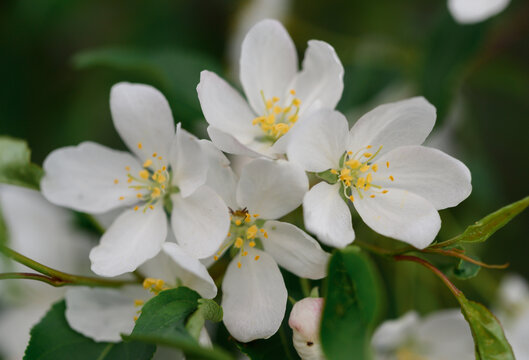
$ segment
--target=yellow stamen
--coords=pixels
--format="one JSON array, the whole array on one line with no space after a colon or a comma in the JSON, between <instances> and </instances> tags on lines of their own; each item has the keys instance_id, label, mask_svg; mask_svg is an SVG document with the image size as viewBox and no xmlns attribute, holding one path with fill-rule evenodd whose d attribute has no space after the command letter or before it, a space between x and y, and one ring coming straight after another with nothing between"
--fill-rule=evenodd
<instances>
[{"instance_id":1,"label":"yellow stamen","mask_svg":"<svg viewBox=\"0 0 529 360\"><path fill-rule=\"evenodd\" d=\"M137 145L138 149L142 149L143 146L141 142L140 141Z\"/></svg>"},{"instance_id":2,"label":"yellow stamen","mask_svg":"<svg viewBox=\"0 0 529 360\"><path fill-rule=\"evenodd\" d=\"M367 152L363 154L364 157L368 158L372 156L372 153Z\"/></svg>"},{"instance_id":3,"label":"yellow stamen","mask_svg":"<svg viewBox=\"0 0 529 360\"><path fill-rule=\"evenodd\" d=\"M366 177L366 184L368 184L372 182L372 173L369 173Z\"/></svg>"},{"instance_id":4,"label":"yellow stamen","mask_svg":"<svg viewBox=\"0 0 529 360\"><path fill-rule=\"evenodd\" d=\"M138 316L134 316L133 319L135 322L138 320Z\"/></svg>"},{"instance_id":5,"label":"yellow stamen","mask_svg":"<svg viewBox=\"0 0 529 360\"><path fill-rule=\"evenodd\" d=\"M361 172L365 172L369 170L370 166L366 164L364 164L360 169Z\"/></svg>"},{"instance_id":6,"label":"yellow stamen","mask_svg":"<svg viewBox=\"0 0 529 360\"><path fill-rule=\"evenodd\" d=\"M279 98L275 96L272 98L272 100L274 103L279 101Z\"/></svg>"},{"instance_id":7,"label":"yellow stamen","mask_svg":"<svg viewBox=\"0 0 529 360\"><path fill-rule=\"evenodd\" d=\"M235 242L234 246L237 248L241 248L244 242L242 238L240 237L238 237Z\"/></svg>"},{"instance_id":8,"label":"yellow stamen","mask_svg":"<svg viewBox=\"0 0 529 360\"><path fill-rule=\"evenodd\" d=\"M353 159L346 161L345 164L352 169L355 169L361 166L361 162L357 160Z\"/></svg>"},{"instance_id":9,"label":"yellow stamen","mask_svg":"<svg viewBox=\"0 0 529 360\"><path fill-rule=\"evenodd\" d=\"M218 260L218 256L215 255L214 258L215 262L216 261Z\"/></svg>"},{"instance_id":10,"label":"yellow stamen","mask_svg":"<svg viewBox=\"0 0 529 360\"><path fill-rule=\"evenodd\" d=\"M118 179L114 179L114 184L118 184L119 182L119 180Z\"/></svg>"},{"instance_id":11,"label":"yellow stamen","mask_svg":"<svg viewBox=\"0 0 529 360\"><path fill-rule=\"evenodd\" d=\"M139 208L140 207L136 206L134 207L134 211L137 211Z\"/></svg>"},{"instance_id":12,"label":"yellow stamen","mask_svg":"<svg viewBox=\"0 0 529 360\"><path fill-rule=\"evenodd\" d=\"M158 174L157 179L156 179L158 183L163 183L167 180L165 176L161 174Z\"/></svg>"},{"instance_id":13,"label":"yellow stamen","mask_svg":"<svg viewBox=\"0 0 529 360\"><path fill-rule=\"evenodd\" d=\"M150 205L149 208L152 210L154 210L154 206Z\"/></svg>"},{"instance_id":14,"label":"yellow stamen","mask_svg":"<svg viewBox=\"0 0 529 360\"><path fill-rule=\"evenodd\" d=\"M247 239L254 239L258 231L258 229L256 225L253 225L247 229L246 233Z\"/></svg>"},{"instance_id":15,"label":"yellow stamen","mask_svg":"<svg viewBox=\"0 0 529 360\"><path fill-rule=\"evenodd\" d=\"M126 171L130 171L130 166L126 166L125 169Z\"/></svg>"},{"instance_id":16,"label":"yellow stamen","mask_svg":"<svg viewBox=\"0 0 529 360\"><path fill-rule=\"evenodd\" d=\"M384 194L388 193L388 190L383 190L382 193Z\"/></svg>"},{"instance_id":17,"label":"yellow stamen","mask_svg":"<svg viewBox=\"0 0 529 360\"><path fill-rule=\"evenodd\" d=\"M386 163L387 168L389 168L390 164L390 163L388 160Z\"/></svg>"},{"instance_id":18,"label":"yellow stamen","mask_svg":"<svg viewBox=\"0 0 529 360\"><path fill-rule=\"evenodd\" d=\"M161 195L161 191L160 188L154 188L152 192L152 196L155 197L159 197Z\"/></svg>"},{"instance_id":19,"label":"yellow stamen","mask_svg":"<svg viewBox=\"0 0 529 360\"><path fill-rule=\"evenodd\" d=\"M377 172L378 168L378 164L373 164L371 167L374 172Z\"/></svg>"},{"instance_id":20,"label":"yellow stamen","mask_svg":"<svg viewBox=\"0 0 529 360\"><path fill-rule=\"evenodd\" d=\"M152 161L153 160L149 159L145 161L143 165L144 168L145 166L145 168L150 166L152 165Z\"/></svg>"},{"instance_id":21,"label":"yellow stamen","mask_svg":"<svg viewBox=\"0 0 529 360\"><path fill-rule=\"evenodd\" d=\"M248 254L247 250L246 252L245 250L242 254L242 256L247 256Z\"/></svg>"},{"instance_id":22,"label":"yellow stamen","mask_svg":"<svg viewBox=\"0 0 529 360\"><path fill-rule=\"evenodd\" d=\"M235 225L237 226L241 225L241 221L242 220L238 219L235 221Z\"/></svg>"},{"instance_id":23,"label":"yellow stamen","mask_svg":"<svg viewBox=\"0 0 529 360\"><path fill-rule=\"evenodd\" d=\"M273 104L272 100L267 100L266 103L266 107L267 109L271 109L273 105Z\"/></svg>"},{"instance_id":24,"label":"yellow stamen","mask_svg":"<svg viewBox=\"0 0 529 360\"><path fill-rule=\"evenodd\" d=\"M144 301L140 299L135 299L134 302L134 306L138 307L143 305L144 303Z\"/></svg>"},{"instance_id":25,"label":"yellow stamen","mask_svg":"<svg viewBox=\"0 0 529 360\"><path fill-rule=\"evenodd\" d=\"M355 196L351 195L350 194L349 199L351 202L354 202L354 197Z\"/></svg>"},{"instance_id":26,"label":"yellow stamen","mask_svg":"<svg viewBox=\"0 0 529 360\"><path fill-rule=\"evenodd\" d=\"M282 112L282 108L276 105L273 110L275 114L278 114Z\"/></svg>"},{"instance_id":27,"label":"yellow stamen","mask_svg":"<svg viewBox=\"0 0 529 360\"><path fill-rule=\"evenodd\" d=\"M119 200L124 200L125 199L122 195L121 197L120 195Z\"/></svg>"},{"instance_id":28,"label":"yellow stamen","mask_svg":"<svg viewBox=\"0 0 529 360\"><path fill-rule=\"evenodd\" d=\"M241 267L241 262L238 262L237 265L240 270Z\"/></svg>"},{"instance_id":29,"label":"yellow stamen","mask_svg":"<svg viewBox=\"0 0 529 360\"><path fill-rule=\"evenodd\" d=\"M292 89L289 91L291 95L296 95L296 91L293 89Z\"/></svg>"},{"instance_id":30,"label":"yellow stamen","mask_svg":"<svg viewBox=\"0 0 529 360\"><path fill-rule=\"evenodd\" d=\"M368 149L373 148L371 147L373 146L369 145L365 148Z\"/></svg>"},{"instance_id":31,"label":"yellow stamen","mask_svg":"<svg viewBox=\"0 0 529 360\"><path fill-rule=\"evenodd\" d=\"M357 188L362 188L364 186L365 182L365 178L360 178L362 177L358 178L356 185Z\"/></svg>"},{"instance_id":32,"label":"yellow stamen","mask_svg":"<svg viewBox=\"0 0 529 360\"><path fill-rule=\"evenodd\" d=\"M333 169L330 170L331 173L336 175L337 174L338 174L337 170Z\"/></svg>"},{"instance_id":33,"label":"yellow stamen","mask_svg":"<svg viewBox=\"0 0 529 360\"><path fill-rule=\"evenodd\" d=\"M391 175L390 174L389 179L392 181L394 181L394 177Z\"/></svg>"},{"instance_id":34,"label":"yellow stamen","mask_svg":"<svg viewBox=\"0 0 529 360\"><path fill-rule=\"evenodd\" d=\"M146 170L142 170L139 172L139 176L144 179L148 179L149 177L149 172Z\"/></svg>"},{"instance_id":35,"label":"yellow stamen","mask_svg":"<svg viewBox=\"0 0 529 360\"><path fill-rule=\"evenodd\" d=\"M255 259L256 262L260 257L259 255L256 256L255 256L254 260Z\"/></svg>"},{"instance_id":36,"label":"yellow stamen","mask_svg":"<svg viewBox=\"0 0 529 360\"><path fill-rule=\"evenodd\" d=\"M297 107L299 107L301 103L301 100L297 98L294 98L292 102L293 105Z\"/></svg>"},{"instance_id":37,"label":"yellow stamen","mask_svg":"<svg viewBox=\"0 0 529 360\"><path fill-rule=\"evenodd\" d=\"M155 153L152 154L152 157L156 157L157 155L156 151Z\"/></svg>"},{"instance_id":38,"label":"yellow stamen","mask_svg":"<svg viewBox=\"0 0 529 360\"><path fill-rule=\"evenodd\" d=\"M138 198L142 198L143 195L140 193L139 193L135 196Z\"/></svg>"},{"instance_id":39,"label":"yellow stamen","mask_svg":"<svg viewBox=\"0 0 529 360\"><path fill-rule=\"evenodd\" d=\"M253 248L254 246L255 248L256 244L254 241L250 241L249 244L249 246Z\"/></svg>"},{"instance_id":40,"label":"yellow stamen","mask_svg":"<svg viewBox=\"0 0 529 360\"><path fill-rule=\"evenodd\" d=\"M259 217L259 214L254 214L253 217L255 218Z\"/></svg>"},{"instance_id":41,"label":"yellow stamen","mask_svg":"<svg viewBox=\"0 0 529 360\"><path fill-rule=\"evenodd\" d=\"M373 194L369 196L372 198L375 198L375 195Z\"/></svg>"}]
</instances>

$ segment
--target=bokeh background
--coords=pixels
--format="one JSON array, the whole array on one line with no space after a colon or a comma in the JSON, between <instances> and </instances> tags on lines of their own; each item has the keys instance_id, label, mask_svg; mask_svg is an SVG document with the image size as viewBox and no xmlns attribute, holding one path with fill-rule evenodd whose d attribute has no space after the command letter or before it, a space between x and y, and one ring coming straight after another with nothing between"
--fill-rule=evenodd
<instances>
[{"instance_id":1,"label":"bokeh background","mask_svg":"<svg viewBox=\"0 0 529 360\"><path fill-rule=\"evenodd\" d=\"M438 109L438 121L428 143L464 161L473 173L473 193L458 208L442 211L443 225L439 238L444 240L460 232L468 225L500 207L529 194L529 1L513 0L505 12L476 25L459 25L448 12L446 0L370 1L328 0L324 1L282 0L243 1L213 0L171 1L117 0L68 1L3 0L0 4L0 34L2 54L0 58L0 134L26 139L33 151L33 160L40 165L47 154L55 148L90 140L115 148L125 148L111 124L109 94L112 84L121 81L141 82L155 85L168 97L175 119L197 135L205 137L205 125L195 91L201 69L213 70L238 86L237 61L240 44L247 29L260 18L273 17L282 20L295 41L301 59L309 39L321 39L333 45L345 67L345 89L338 107L353 122L364 112L382 103L422 94ZM387 316L397 316L412 308L425 312L455 304L450 294L434 276L413 264L395 264L376 259L386 284ZM528 213L521 215L487 241L469 250L487 263L511 263L508 272L520 273L529 279L529 239L528 232ZM506 272L495 270L482 270L478 276L466 282L455 281L471 298L490 304L498 279ZM396 242L379 237L357 220L354 224L358 239L395 248Z\"/></svg>"}]
</instances>

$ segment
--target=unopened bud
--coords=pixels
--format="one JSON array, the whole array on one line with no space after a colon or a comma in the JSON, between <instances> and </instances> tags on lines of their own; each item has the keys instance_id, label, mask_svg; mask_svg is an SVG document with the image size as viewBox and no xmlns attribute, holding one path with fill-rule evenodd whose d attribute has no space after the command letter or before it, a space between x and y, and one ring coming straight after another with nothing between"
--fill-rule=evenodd
<instances>
[{"instance_id":1,"label":"unopened bud","mask_svg":"<svg viewBox=\"0 0 529 360\"><path fill-rule=\"evenodd\" d=\"M301 359L306 360L324 360L325 358L322 352L321 348L319 332L320 332L320 324L323 307L323 298L306 298L297 302L292 309L289 320L289 325L293 331L293 344Z\"/></svg>"}]
</instances>

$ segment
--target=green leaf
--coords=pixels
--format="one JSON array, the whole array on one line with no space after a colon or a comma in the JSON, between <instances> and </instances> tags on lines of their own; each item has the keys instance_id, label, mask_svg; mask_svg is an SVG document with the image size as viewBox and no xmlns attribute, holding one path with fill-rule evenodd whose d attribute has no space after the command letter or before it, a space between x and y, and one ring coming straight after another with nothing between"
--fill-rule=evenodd
<instances>
[{"instance_id":1,"label":"green leaf","mask_svg":"<svg viewBox=\"0 0 529 360\"><path fill-rule=\"evenodd\" d=\"M200 72L205 69L219 73L221 72L221 67L217 60L203 54L187 50L170 49L155 51L142 51L124 48L108 48L85 51L76 55L73 60L75 66L79 69L85 69L97 67L126 72L136 75L140 73L155 86L160 88L171 104L175 119L183 122L186 127L192 120L203 117L196 92L196 87L200 80Z\"/></svg>"},{"instance_id":2,"label":"green leaf","mask_svg":"<svg viewBox=\"0 0 529 360\"><path fill-rule=\"evenodd\" d=\"M452 275L461 280L467 280L477 276L481 268L480 266L466 261L461 259L456 266L452 268ZM472 256L473 259L480 260L473 256Z\"/></svg>"},{"instance_id":3,"label":"green leaf","mask_svg":"<svg viewBox=\"0 0 529 360\"><path fill-rule=\"evenodd\" d=\"M316 174L317 177L325 181L330 184L335 184L338 180L338 175L336 174L331 173L331 170L327 170Z\"/></svg>"},{"instance_id":4,"label":"green leaf","mask_svg":"<svg viewBox=\"0 0 529 360\"><path fill-rule=\"evenodd\" d=\"M52 307L41 321L33 327L30 333L31 338L25 353L24 360L113 360L143 360L151 359L156 349L155 346L135 342L115 343L98 343L76 332L69 327L64 314L66 305L64 301L60 301L52 306Z\"/></svg>"},{"instance_id":5,"label":"green leaf","mask_svg":"<svg viewBox=\"0 0 529 360\"><path fill-rule=\"evenodd\" d=\"M30 162L30 157L31 153L25 141L0 135L0 183L4 183L9 184L26 187L38 190L40 181L44 171L38 166Z\"/></svg>"},{"instance_id":6,"label":"green leaf","mask_svg":"<svg viewBox=\"0 0 529 360\"><path fill-rule=\"evenodd\" d=\"M501 325L494 315L482 304L469 300L461 293L457 298L461 306L462 313L470 326L475 345L476 359L481 360L506 360L515 359L511 347L506 338Z\"/></svg>"},{"instance_id":7,"label":"green leaf","mask_svg":"<svg viewBox=\"0 0 529 360\"><path fill-rule=\"evenodd\" d=\"M136 323L134 330L130 336L123 336L124 339L133 340L173 347L183 350L187 355L196 356L202 359L215 359L222 360L231 358L226 352L220 349L212 349L201 347L198 342L189 332L186 328L186 323L189 318L199 307L200 295L187 287L177 287L179 288L163 291L145 304L142 309L141 314ZM218 316L218 310L211 310L213 306L209 304L205 306L205 314L208 316L213 314L214 317Z\"/></svg>"},{"instance_id":8,"label":"green leaf","mask_svg":"<svg viewBox=\"0 0 529 360\"><path fill-rule=\"evenodd\" d=\"M244 343L236 342L237 348L252 360L284 359L293 360L298 359L293 348L292 337L292 332L287 324L287 316L285 319L278 332L268 339L262 339L253 341L249 343Z\"/></svg>"},{"instance_id":9,"label":"green leaf","mask_svg":"<svg viewBox=\"0 0 529 360\"><path fill-rule=\"evenodd\" d=\"M335 251L330 260L327 285L325 292L325 304L320 332L323 351L329 359L337 360L344 359L371 359L370 339L374 324L379 314L380 308L380 284L378 274L370 259L356 247L349 247L342 250Z\"/></svg>"},{"instance_id":10,"label":"green leaf","mask_svg":"<svg viewBox=\"0 0 529 360\"><path fill-rule=\"evenodd\" d=\"M479 243L485 241L498 230L504 226L516 216L529 206L529 196L521 200L506 206L476 222L475 224L468 227L466 229L463 233L452 239L438 245L451 245L455 243Z\"/></svg>"},{"instance_id":11,"label":"green leaf","mask_svg":"<svg viewBox=\"0 0 529 360\"><path fill-rule=\"evenodd\" d=\"M205 320L209 320L211 321L218 322L222 321L223 316L223 312L221 307L214 301L209 299L198 299L198 307L196 311L192 314L186 324L186 328L191 335L196 339L198 339L201 331L205 323Z\"/></svg>"}]
</instances>

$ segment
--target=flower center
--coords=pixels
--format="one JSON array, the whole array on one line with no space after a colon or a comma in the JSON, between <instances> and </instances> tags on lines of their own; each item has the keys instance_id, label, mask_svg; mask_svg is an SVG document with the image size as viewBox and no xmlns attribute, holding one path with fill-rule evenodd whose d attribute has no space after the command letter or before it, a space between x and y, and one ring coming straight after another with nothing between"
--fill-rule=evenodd
<instances>
[{"instance_id":1,"label":"flower center","mask_svg":"<svg viewBox=\"0 0 529 360\"><path fill-rule=\"evenodd\" d=\"M376 180L376 176L379 166L375 160L382 148L381 145L375 153L369 152L372 146L370 145L355 152L347 151L343 156L342 165L341 169L331 169L330 172L338 177L338 179L343 185L344 196L353 202L356 194L362 199L366 196L372 198L376 197L375 193L381 194L385 194L389 191L381 188L382 187L375 184ZM394 182L394 177L390 174L389 179ZM386 162L385 166L389 169L390 163Z\"/></svg>"},{"instance_id":2,"label":"flower center","mask_svg":"<svg viewBox=\"0 0 529 360\"><path fill-rule=\"evenodd\" d=\"M265 224L263 220L258 219L259 214L255 214L251 215L246 208L234 211L230 208L231 218L230 216L231 223L230 230L227 235L227 241L224 246L220 249L214 257L216 261L224 250L233 244L234 255L239 257L238 268L241 268L241 264L240 257L248 256L248 252L244 249L248 247L253 248L260 244L260 235L267 239L269 234L261 227ZM254 257L255 261L260 260L258 255Z\"/></svg>"},{"instance_id":3,"label":"flower center","mask_svg":"<svg viewBox=\"0 0 529 360\"><path fill-rule=\"evenodd\" d=\"M127 183L130 183L129 188L133 189L137 191L136 198L140 201L144 201L143 209L144 213L149 207L152 211L156 202L163 197L169 189L169 185L170 173L163 161L163 157L154 152L152 158L148 158L143 164L143 169L139 171L136 176L130 173L130 167L126 165L125 169L127 172ZM119 180L114 178L114 184L118 184ZM140 206L134 206L135 211L139 210ZM138 143L138 148L142 149L142 143ZM124 200L125 196L121 196L118 200Z\"/></svg>"},{"instance_id":4,"label":"flower center","mask_svg":"<svg viewBox=\"0 0 529 360\"><path fill-rule=\"evenodd\" d=\"M271 98L267 99L263 91L261 89L261 96L265 106L265 114L262 115L253 119L252 124L260 126L265 134L265 139L274 142L289 131L298 119L299 107L301 102L298 98L294 97L288 106L282 107L278 105L280 103L280 99L275 96ZM289 91L291 95L295 96L296 92L293 89Z\"/></svg>"}]
</instances>

